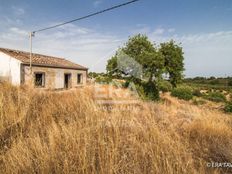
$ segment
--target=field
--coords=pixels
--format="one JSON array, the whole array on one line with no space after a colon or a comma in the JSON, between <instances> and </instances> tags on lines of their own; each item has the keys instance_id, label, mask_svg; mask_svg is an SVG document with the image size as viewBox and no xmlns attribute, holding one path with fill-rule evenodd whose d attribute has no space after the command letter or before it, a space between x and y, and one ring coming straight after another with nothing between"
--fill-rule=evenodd
<instances>
[{"instance_id":1,"label":"field","mask_svg":"<svg viewBox=\"0 0 232 174\"><path fill-rule=\"evenodd\" d=\"M221 90L232 91L232 77L222 78L218 78L212 77L208 78L200 77L196 77L194 78L190 78L184 79L184 82L188 85L195 87L197 87L208 90L212 89L217 90Z\"/></svg>"},{"instance_id":2,"label":"field","mask_svg":"<svg viewBox=\"0 0 232 174\"><path fill-rule=\"evenodd\" d=\"M94 100L94 90L92 86L74 90L60 92L44 91L40 91L26 87L14 87L8 84L0 84L0 173L117 173L200 173L232 173L232 168L208 168L207 164L211 162L232 162L232 138L232 119L231 115L223 113L220 110L197 106L190 102L174 98L167 94L163 94L160 102L139 101L135 104L111 105L113 106L106 105L106 110Z\"/></svg>"}]
</instances>

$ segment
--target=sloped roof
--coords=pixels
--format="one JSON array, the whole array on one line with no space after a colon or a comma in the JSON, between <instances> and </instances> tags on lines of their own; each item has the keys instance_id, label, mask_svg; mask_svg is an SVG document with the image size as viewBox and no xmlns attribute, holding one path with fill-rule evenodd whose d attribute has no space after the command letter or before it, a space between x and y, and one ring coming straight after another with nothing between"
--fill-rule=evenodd
<instances>
[{"instance_id":1,"label":"sloped roof","mask_svg":"<svg viewBox=\"0 0 232 174\"><path fill-rule=\"evenodd\" d=\"M54 57L52 56L48 56L40 54L37 54L33 53L32 56L32 65L36 66L53 67L59 68L76 69L86 70L89 69L85 67L67 60L63 58ZM0 52L2 52L14 58L19 60L24 64L30 65L30 53L28 52L16 50L8 49L4 48L0 48Z\"/></svg>"}]
</instances>

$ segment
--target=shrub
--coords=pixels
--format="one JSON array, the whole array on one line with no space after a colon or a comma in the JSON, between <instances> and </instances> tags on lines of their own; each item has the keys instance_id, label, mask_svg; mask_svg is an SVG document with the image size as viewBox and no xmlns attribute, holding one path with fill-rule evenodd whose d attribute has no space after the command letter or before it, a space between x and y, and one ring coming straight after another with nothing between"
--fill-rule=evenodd
<instances>
[{"instance_id":1,"label":"shrub","mask_svg":"<svg viewBox=\"0 0 232 174\"><path fill-rule=\"evenodd\" d=\"M206 103L206 101L201 99L195 99L197 98L193 99L193 104L196 105L202 105Z\"/></svg>"},{"instance_id":2,"label":"shrub","mask_svg":"<svg viewBox=\"0 0 232 174\"><path fill-rule=\"evenodd\" d=\"M227 102L224 108L224 111L230 113L232 113L232 101L228 102Z\"/></svg>"},{"instance_id":3,"label":"shrub","mask_svg":"<svg viewBox=\"0 0 232 174\"><path fill-rule=\"evenodd\" d=\"M150 100L154 101L159 100L160 96L159 98L159 92L158 88L154 82L146 82L141 83L137 83L136 85L136 89L141 98L146 100Z\"/></svg>"},{"instance_id":4,"label":"shrub","mask_svg":"<svg viewBox=\"0 0 232 174\"><path fill-rule=\"evenodd\" d=\"M228 86L232 86L232 81L231 79L228 83Z\"/></svg>"},{"instance_id":5,"label":"shrub","mask_svg":"<svg viewBox=\"0 0 232 174\"><path fill-rule=\"evenodd\" d=\"M202 94L200 90L201 89L194 89L193 91L193 95L197 97L201 97L202 95Z\"/></svg>"},{"instance_id":6,"label":"shrub","mask_svg":"<svg viewBox=\"0 0 232 174\"><path fill-rule=\"evenodd\" d=\"M97 77L96 78L96 82L98 83L105 84L109 84L112 80L110 77L106 76L99 76Z\"/></svg>"},{"instance_id":7,"label":"shrub","mask_svg":"<svg viewBox=\"0 0 232 174\"><path fill-rule=\"evenodd\" d=\"M147 99L152 100L152 101L159 100L159 91L157 85L153 82L149 82L145 83L142 83L143 89Z\"/></svg>"},{"instance_id":8,"label":"shrub","mask_svg":"<svg viewBox=\"0 0 232 174\"><path fill-rule=\"evenodd\" d=\"M192 89L189 87L180 87L173 89L171 93L171 95L180 99L187 100L191 100L193 98Z\"/></svg>"},{"instance_id":9,"label":"shrub","mask_svg":"<svg viewBox=\"0 0 232 174\"><path fill-rule=\"evenodd\" d=\"M226 101L226 97L224 96L225 95L219 92L211 92L206 96L205 97L205 98L211 101L216 102L225 102Z\"/></svg>"},{"instance_id":10,"label":"shrub","mask_svg":"<svg viewBox=\"0 0 232 174\"><path fill-rule=\"evenodd\" d=\"M110 81L106 84L110 84L109 83L115 87L117 88L120 87L121 88L123 84L121 82L114 80Z\"/></svg>"},{"instance_id":11,"label":"shrub","mask_svg":"<svg viewBox=\"0 0 232 174\"><path fill-rule=\"evenodd\" d=\"M161 81L160 83L159 81L158 87L160 91L164 92L168 92L172 90L172 84L168 81Z\"/></svg>"},{"instance_id":12,"label":"shrub","mask_svg":"<svg viewBox=\"0 0 232 174\"><path fill-rule=\"evenodd\" d=\"M143 86L139 84L136 84L136 88L137 92L141 99L146 100L147 98L146 99L146 94L145 94Z\"/></svg>"},{"instance_id":13,"label":"shrub","mask_svg":"<svg viewBox=\"0 0 232 174\"><path fill-rule=\"evenodd\" d=\"M220 84L220 81L217 79L213 79L215 80L211 80L209 83L212 85L216 85Z\"/></svg>"},{"instance_id":14,"label":"shrub","mask_svg":"<svg viewBox=\"0 0 232 174\"><path fill-rule=\"evenodd\" d=\"M129 86L130 82L131 81L127 81L123 83L122 86L123 88L127 88Z\"/></svg>"}]
</instances>

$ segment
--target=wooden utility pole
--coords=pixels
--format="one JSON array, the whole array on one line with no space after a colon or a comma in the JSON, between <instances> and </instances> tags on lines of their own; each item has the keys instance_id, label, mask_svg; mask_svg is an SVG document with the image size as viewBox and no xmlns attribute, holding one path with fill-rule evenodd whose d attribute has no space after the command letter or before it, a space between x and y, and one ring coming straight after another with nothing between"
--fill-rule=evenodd
<instances>
[{"instance_id":1,"label":"wooden utility pole","mask_svg":"<svg viewBox=\"0 0 232 174\"><path fill-rule=\"evenodd\" d=\"M32 37L34 36L34 32L30 32L29 34L30 42L30 74L32 74Z\"/></svg>"}]
</instances>

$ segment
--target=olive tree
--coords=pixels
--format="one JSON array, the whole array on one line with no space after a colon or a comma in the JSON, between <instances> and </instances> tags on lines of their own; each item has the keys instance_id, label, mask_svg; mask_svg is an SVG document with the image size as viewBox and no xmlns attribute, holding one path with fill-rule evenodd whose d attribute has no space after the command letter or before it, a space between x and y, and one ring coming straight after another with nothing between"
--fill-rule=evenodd
<instances>
[{"instance_id":1,"label":"olive tree","mask_svg":"<svg viewBox=\"0 0 232 174\"><path fill-rule=\"evenodd\" d=\"M182 47L181 47L172 40L170 41L165 43L161 43L160 46L160 50L162 54L164 57L164 64L165 72L169 75L169 79L171 83L174 87L181 81L183 77L184 65L184 59Z\"/></svg>"}]
</instances>

